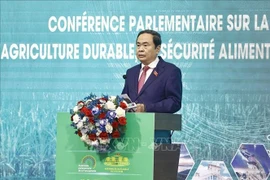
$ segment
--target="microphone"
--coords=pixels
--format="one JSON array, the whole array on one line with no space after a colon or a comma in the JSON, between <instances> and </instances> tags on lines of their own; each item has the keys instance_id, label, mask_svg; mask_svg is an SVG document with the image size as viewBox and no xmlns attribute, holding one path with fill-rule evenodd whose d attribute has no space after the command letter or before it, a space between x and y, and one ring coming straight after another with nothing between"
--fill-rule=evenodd
<instances>
[{"instance_id":1,"label":"microphone","mask_svg":"<svg viewBox=\"0 0 270 180\"><path fill-rule=\"evenodd\" d=\"M122 76L124 80L125 79L128 77L125 75Z\"/></svg>"}]
</instances>

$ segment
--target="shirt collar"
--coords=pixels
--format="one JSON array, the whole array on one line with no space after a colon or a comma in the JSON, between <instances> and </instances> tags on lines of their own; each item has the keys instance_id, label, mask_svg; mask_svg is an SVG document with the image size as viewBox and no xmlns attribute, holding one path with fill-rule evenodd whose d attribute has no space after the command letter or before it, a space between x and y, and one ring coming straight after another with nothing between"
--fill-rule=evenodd
<instances>
[{"instance_id":1,"label":"shirt collar","mask_svg":"<svg viewBox=\"0 0 270 180\"><path fill-rule=\"evenodd\" d=\"M159 59L157 56L156 59L148 65L151 69L154 69L157 65L159 61ZM145 65L141 63L141 71L143 69Z\"/></svg>"}]
</instances>

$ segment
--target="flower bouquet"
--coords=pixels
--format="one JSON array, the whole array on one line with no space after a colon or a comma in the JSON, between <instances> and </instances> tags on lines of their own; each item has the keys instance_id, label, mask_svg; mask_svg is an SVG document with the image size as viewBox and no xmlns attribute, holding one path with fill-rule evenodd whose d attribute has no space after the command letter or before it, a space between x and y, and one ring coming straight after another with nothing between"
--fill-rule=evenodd
<instances>
[{"instance_id":1,"label":"flower bouquet","mask_svg":"<svg viewBox=\"0 0 270 180\"><path fill-rule=\"evenodd\" d=\"M75 107L71 111L71 126L76 129L75 134L77 134L89 149L93 148L100 152L107 152L109 149L111 141L118 138L123 137L125 131L125 127L127 123L127 120L125 116L126 109L128 104L122 97L118 96L109 96L103 95L99 98L93 94L91 94L83 99L85 100L79 101Z\"/></svg>"}]
</instances>

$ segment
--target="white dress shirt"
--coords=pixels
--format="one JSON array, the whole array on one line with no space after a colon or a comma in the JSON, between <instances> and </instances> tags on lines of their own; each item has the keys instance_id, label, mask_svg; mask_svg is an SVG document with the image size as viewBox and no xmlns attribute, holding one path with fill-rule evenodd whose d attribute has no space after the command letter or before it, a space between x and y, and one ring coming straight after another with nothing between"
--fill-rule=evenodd
<instances>
[{"instance_id":1,"label":"white dress shirt","mask_svg":"<svg viewBox=\"0 0 270 180\"><path fill-rule=\"evenodd\" d=\"M157 56L156 59L147 66L151 67L147 70L146 74L145 83L153 71L154 67L155 69L159 61L159 59ZM141 68L140 73L138 80L138 82L143 71L143 69L145 65L143 64L141 64Z\"/></svg>"}]
</instances>

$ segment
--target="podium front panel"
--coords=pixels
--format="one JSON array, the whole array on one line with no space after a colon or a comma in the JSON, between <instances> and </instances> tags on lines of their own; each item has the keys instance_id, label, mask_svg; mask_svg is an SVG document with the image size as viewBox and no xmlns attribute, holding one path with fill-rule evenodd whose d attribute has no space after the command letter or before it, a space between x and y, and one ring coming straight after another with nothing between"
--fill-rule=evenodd
<instances>
[{"instance_id":1,"label":"podium front panel","mask_svg":"<svg viewBox=\"0 0 270 180\"><path fill-rule=\"evenodd\" d=\"M126 133L123 139L116 141L112 144L113 152L100 154L93 150L88 150L78 136L74 134L75 130L70 125L70 113L58 113L57 120L57 130L56 175L56 180L112 180L127 179L132 180L145 179L149 180L153 179L153 173L154 163L154 148L153 144L154 134L154 114L150 113L127 113L126 118L127 118ZM114 160L114 164L110 162Z\"/></svg>"}]
</instances>

